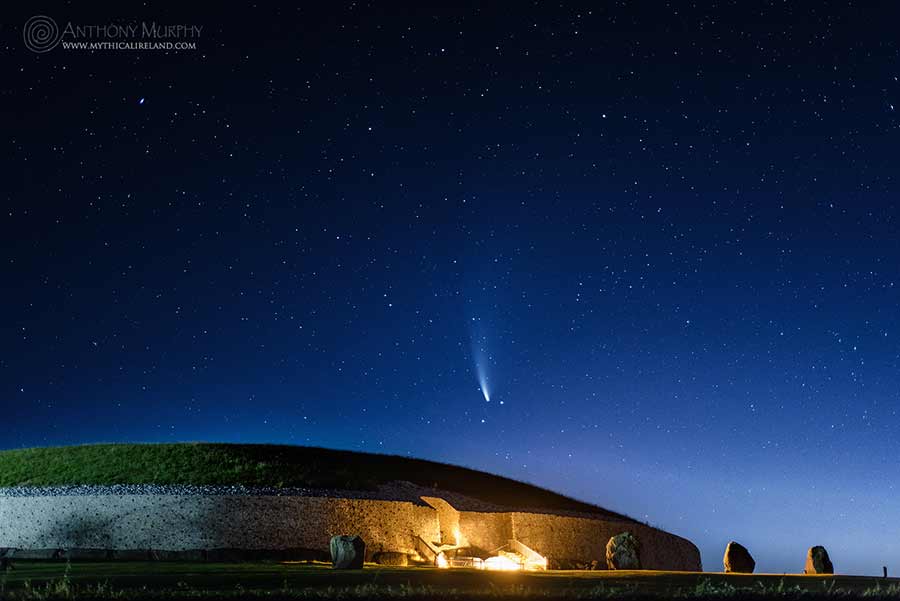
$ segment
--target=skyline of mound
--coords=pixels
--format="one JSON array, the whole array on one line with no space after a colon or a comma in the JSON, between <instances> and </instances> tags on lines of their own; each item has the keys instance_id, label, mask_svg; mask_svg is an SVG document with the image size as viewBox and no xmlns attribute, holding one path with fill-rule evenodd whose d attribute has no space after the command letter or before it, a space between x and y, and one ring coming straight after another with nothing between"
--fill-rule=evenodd
<instances>
[{"instance_id":1,"label":"skyline of mound","mask_svg":"<svg viewBox=\"0 0 900 601\"><path fill-rule=\"evenodd\" d=\"M178 485L238 485L284 488L292 487L322 489L370 491L391 481L407 481L420 486L459 493L482 501L515 509L527 508L584 512L634 522L634 518L527 483L466 467L401 456L303 446L229 443L107 443L5 450L0 452L0 487L135 484Z\"/></svg>"}]
</instances>

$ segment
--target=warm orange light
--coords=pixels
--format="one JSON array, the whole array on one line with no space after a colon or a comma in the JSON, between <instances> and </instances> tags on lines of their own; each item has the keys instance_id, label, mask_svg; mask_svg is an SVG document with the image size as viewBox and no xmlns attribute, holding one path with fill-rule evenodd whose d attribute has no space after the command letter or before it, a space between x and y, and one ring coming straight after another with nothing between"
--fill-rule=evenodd
<instances>
[{"instance_id":1,"label":"warm orange light","mask_svg":"<svg viewBox=\"0 0 900 601\"><path fill-rule=\"evenodd\" d=\"M436 556L435 565L439 568L449 568L449 563L444 553L442 552Z\"/></svg>"},{"instance_id":2,"label":"warm orange light","mask_svg":"<svg viewBox=\"0 0 900 601\"><path fill-rule=\"evenodd\" d=\"M523 569L521 564L508 557L501 555L490 557L484 561L484 568L489 570L508 571L514 571Z\"/></svg>"},{"instance_id":3,"label":"warm orange light","mask_svg":"<svg viewBox=\"0 0 900 601\"><path fill-rule=\"evenodd\" d=\"M455 544L459 546L463 544L463 539L459 526L456 526L454 529Z\"/></svg>"}]
</instances>

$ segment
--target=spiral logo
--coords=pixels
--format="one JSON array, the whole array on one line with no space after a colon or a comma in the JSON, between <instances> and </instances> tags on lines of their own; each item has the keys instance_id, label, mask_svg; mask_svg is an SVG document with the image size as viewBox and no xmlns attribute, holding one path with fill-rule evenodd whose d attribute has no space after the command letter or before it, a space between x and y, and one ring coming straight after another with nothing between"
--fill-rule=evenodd
<instances>
[{"instance_id":1,"label":"spiral logo","mask_svg":"<svg viewBox=\"0 0 900 601\"><path fill-rule=\"evenodd\" d=\"M23 36L26 47L36 53L42 53L50 51L57 46L61 38L57 24L52 18L41 15L37 15L30 18L25 24L23 30Z\"/></svg>"}]
</instances>

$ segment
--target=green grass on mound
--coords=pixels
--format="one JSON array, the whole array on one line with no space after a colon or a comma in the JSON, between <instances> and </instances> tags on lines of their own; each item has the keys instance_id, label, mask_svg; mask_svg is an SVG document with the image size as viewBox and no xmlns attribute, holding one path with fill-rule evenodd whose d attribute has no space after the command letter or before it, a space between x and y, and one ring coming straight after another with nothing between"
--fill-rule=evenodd
<instances>
[{"instance_id":1,"label":"green grass on mound","mask_svg":"<svg viewBox=\"0 0 900 601\"><path fill-rule=\"evenodd\" d=\"M370 490L385 482L400 480L461 493L481 500L514 508L537 508L584 511L625 519L630 518L521 482L461 467L404 457L296 446L190 443L186 444L103 444L67 447L55 447L0 451L0 487L88 484L160 484L229 485L325 488L347 490Z\"/></svg>"}]
</instances>

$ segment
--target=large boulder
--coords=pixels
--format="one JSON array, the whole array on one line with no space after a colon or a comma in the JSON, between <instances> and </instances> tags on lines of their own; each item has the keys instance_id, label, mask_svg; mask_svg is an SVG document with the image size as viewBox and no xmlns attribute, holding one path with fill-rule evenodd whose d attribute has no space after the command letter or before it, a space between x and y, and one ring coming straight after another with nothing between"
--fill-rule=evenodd
<instances>
[{"instance_id":1,"label":"large boulder","mask_svg":"<svg viewBox=\"0 0 900 601\"><path fill-rule=\"evenodd\" d=\"M753 558L745 547L734 541L732 541L727 544L723 561L725 573L753 573L755 566L755 562Z\"/></svg>"},{"instance_id":2,"label":"large boulder","mask_svg":"<svg viewBox=\"0 0 900 601\"><path fill-rule=\"evenodd\" d=\"M606 555L607 567L612 570L641 570L640 557L640 546L638 541L630 532L624 532L616 535L610 538L606 546Z\"/></svg>"},{"instance_id":3,"label":"large boulder","mask_svg":"<svg viewBox=\"0 0 900 601\"><path fill-rule=\"evenodd\" d=\"M339 535L331 538L330 543L330 550L333 567L337 569L362 569L365 555L365 544L362 538L358 536Z\"/></svg>"},{"instance_id":4,"label":"large boulder","mask_svg":"<svg viewBox=\"0 0 900 601\"><path fill-rule=\"evenodd\" d=\"M804 572L806 574L834 574L834 569L826 549L822 546L814 546L809 549L807 554Z\"/></svg>"}]
</instances>

